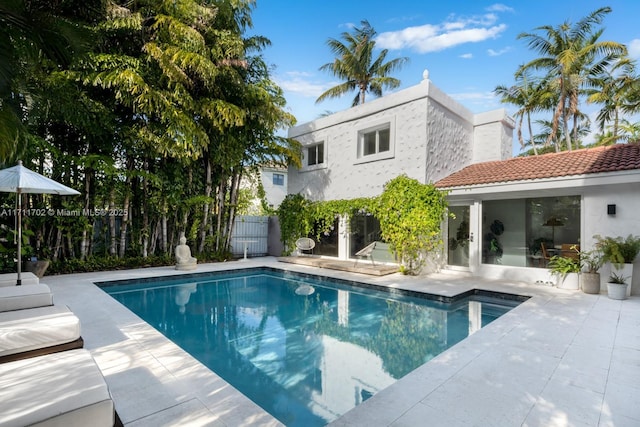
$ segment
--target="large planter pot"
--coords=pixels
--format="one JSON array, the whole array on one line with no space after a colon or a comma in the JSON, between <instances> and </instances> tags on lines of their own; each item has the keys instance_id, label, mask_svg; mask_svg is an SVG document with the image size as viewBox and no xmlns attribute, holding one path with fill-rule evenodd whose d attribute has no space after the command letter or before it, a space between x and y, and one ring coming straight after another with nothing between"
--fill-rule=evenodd
<instances>
[{"instance_id":1,"label":"large planter pot","mask_svg":"<svg viewBox=\"0 0 640 427\"><path fill-rule=\"evenodd\" d=\"M49 265L50 260L36 260L38 261L27 260L25 263L25 271L31 272L39 278L43 277Z\"/></svg>"},{"instance_id":2,"label":"large planter pot","mask_svg":"<svg viewBox=\"0 0 640 427\"><path fill-rule=\"evenodd\" d=\"M580 282L581 288L584 293L591 294L600 294L600 273L588 273L584 272L580 274Z\"/></svg>"},{"instance_id":3,"label":"large planter pot","mask_svg":"<svg viewBox=\"0 0 640 427\"><path fill-rule=\"evenodd\" d=\"M615 300L623 300L627 298L627 290L630 286L627 284L607 283L608 297Z\"/></svg>"},{"instance_id":4,"label":"large planter pot","mask_svg":"<svg viewBox=\"0 0 640 427\"><path fill-rule=\"evenodd\" d=\"M560 275L558 277L557 284L558 288L562 289L573 290L578 290L580 286L579 279L579 273L568 273L564 276Z\"/></svg>"}]
</instances>

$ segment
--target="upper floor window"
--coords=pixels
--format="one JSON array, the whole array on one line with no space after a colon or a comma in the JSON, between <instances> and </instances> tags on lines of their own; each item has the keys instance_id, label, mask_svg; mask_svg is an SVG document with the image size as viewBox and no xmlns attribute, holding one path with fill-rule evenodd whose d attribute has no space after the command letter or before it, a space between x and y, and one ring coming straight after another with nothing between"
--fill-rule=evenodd
<instances>
[{"instance_id":1,"label":"upper floor window","mask_svg":"<svg viewBox=\"0 0 640 427\"><path fill-rule=\"evenodd\" d=\"M386 128L378 129L368 132L362 133L361 137L362 139L362 155L365 156L376 154L389 151L390 147L390 130L387 126Z\"/></svg>"},{"instance_id":2,"label":"upper floor window","mask_svg":"<svg viewBox=\"0 0 640 427\"><path fill-rule=\"evenodd\" d=\"M324 142L320 142L320 143L307 147L307 165L310 166L322 164L324 163Z\"/></svg>"},{"instance_id":3,"label":"upper floor window","mask_svg":"<svg viewBox=\"0 0 640 427\"><path fill-rule=\"evenodd\" d=\"M379 123L373 126L358 132L357 137L357 158L356 163L361 163L385 159L394 158L394 143L393 139L394 131L394 119L391 120Z\"/></svg>"},{"instance_id":4,"label":"upper floor window","mask_svg":"<svg viewBox=\"0 0 640 427\"><path fill-rule=\"evenodd\" d=\"M273 185L282 186L284 185L284 174L277 173L273 173Z\"/></svg>"}]
</instances>

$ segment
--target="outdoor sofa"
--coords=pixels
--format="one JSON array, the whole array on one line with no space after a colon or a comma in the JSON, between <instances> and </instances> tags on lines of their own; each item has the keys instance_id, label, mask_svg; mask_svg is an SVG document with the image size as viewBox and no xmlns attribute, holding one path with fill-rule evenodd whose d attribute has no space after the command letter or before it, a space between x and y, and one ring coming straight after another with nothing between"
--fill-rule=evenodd
<instances>
[{"instance_id":1,"label":"outdoor sofa","mask_svg":"<svg viewBox=\"0 0 640 427\"><path fill-rule=\"evenodd\" d=\"M113 401L103 375L88 351L83 348L0 364L0 426L15 427L36 425L40 427L79 426L105 427L122 425L116 414Z\"/></svg>"},{"instance_id":2,"label":"outdoor sofa","mask_svg":"<svg viewBox=\"0 0 640 427\"><path fill-rule=\"evenodd\" d=\"M83 340L80 334L80 321L66 306L51 305L42 307L0 312L0 364L16 360L40 355L83 347Z\"/></svg>"}]
</instances>

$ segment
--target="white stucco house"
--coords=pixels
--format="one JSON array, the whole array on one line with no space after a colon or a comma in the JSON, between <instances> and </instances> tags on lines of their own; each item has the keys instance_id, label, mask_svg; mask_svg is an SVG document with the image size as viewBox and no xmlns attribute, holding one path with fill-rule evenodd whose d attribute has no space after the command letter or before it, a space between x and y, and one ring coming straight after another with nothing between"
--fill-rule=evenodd
<instances>
[{"instance_id":1,"label":"white stucco house","mask_svg":"<svg viewBox=\"0 0 640 427\"><path fill-rule=\"evenodd\" d=\"M436 186L448 191L450 210L457 218L449 220L447 228L447 268L466 270L478 276L529 281L551 281L540 247L542 242L553 252L576 244L582 250L591 250L595 242L594 235L618 237L640 234L640 144L618 144L607 147L601 147L482 163L471 165L436 182ZM640 294L640 257L633 267L632 293ZM611 266L605 265L601 270L601 289L606 289L605 285Z\"/></svg>"},{"instance_id":2,"label":"white stucco house","mask_svg":"<svg viewBox=\"0 0 640 427\"><path fill-rule=\"evenodd\" d=\"M574 245L586 250L594 246L594 235L615 236L640 235L640 145L619 145L512 159L513 121L503 109L474 114L442 92L429 80L426 71L423 81L417 85L358 106L290 129L288 136L301 142L303 149L303 168L289 168L288 193L299 193L312 200L352 199L380 195L385 183L402 174L447 191L452 216L445 225L443 268L491 278L547 282L552 280L540 247L544 244L550 254ZM356 252L371 242L380 240L379 224L374 217L364 216L336 220L333 232L317 243L316 255L353 259ZM640 293L640 267L634 268L633 293ZM394 261L385 249L376 254L378 261ZM601 270L602 281L606 281L609 266Z\"/></svg>"},{"instance_id":3,"label":"white stucco house","mask_svg":"<svg viewBox=\"0 0 640 427\"><path fill-rule=\"evenodd\" d=\"M476 115L441 91L429 79L426 70L419 84L360 105L289 129L288 136L299 141L303 148L303 168L290 167L288 172L288 193L301 194L311 200L333 200L375 196L381 193L385 183L403 173L423 183L434 182L473 163L491 160L501 160L511 157L514 122L503 108ZM364 216L336 222L334 232L317 244L316 254L346 259L353 258L356 252L377 238L379 226L374 218ZM384 249L376 256L391 259Z\"/></svg>"},{"instance_id":4,"label":"white stucco house","mask_svg":"<svg viewBox=\"0 0 640 427\"><path fill-rule=\"evenodd\" d=\"M261 199L258 196L258 182L260 182L264 190L264 198L269 207L273 209L277 208L287 195L288 177L288 172L287 168L275 165L261 167L255 172L248 171L242 178L239 188L246 189L256 196L251 202L249 210L249 214L254 215L262 215Z\"/></svg>"}]
</instances>

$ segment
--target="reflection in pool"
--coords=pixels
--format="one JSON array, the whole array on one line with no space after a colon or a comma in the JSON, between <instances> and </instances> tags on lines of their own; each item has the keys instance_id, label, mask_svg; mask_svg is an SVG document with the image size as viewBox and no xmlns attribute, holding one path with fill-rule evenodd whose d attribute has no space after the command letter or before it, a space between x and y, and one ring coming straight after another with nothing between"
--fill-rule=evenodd
<instances>
[{"instance_id":1,"label":"reflection in pool","mask_svg":"<svg viewBox=\"0 0 640 427\"><path fill-rule=\"evenodd\" d=\"M271 414L288 426L320 426L328 423L517 305L522 298L498 298L476 294L447 303L435 300L349 285L345 282L269 269L253 269L232 273L197 274L153 280L102 283L103 289Z\"/></svg>"}]
</instances>

